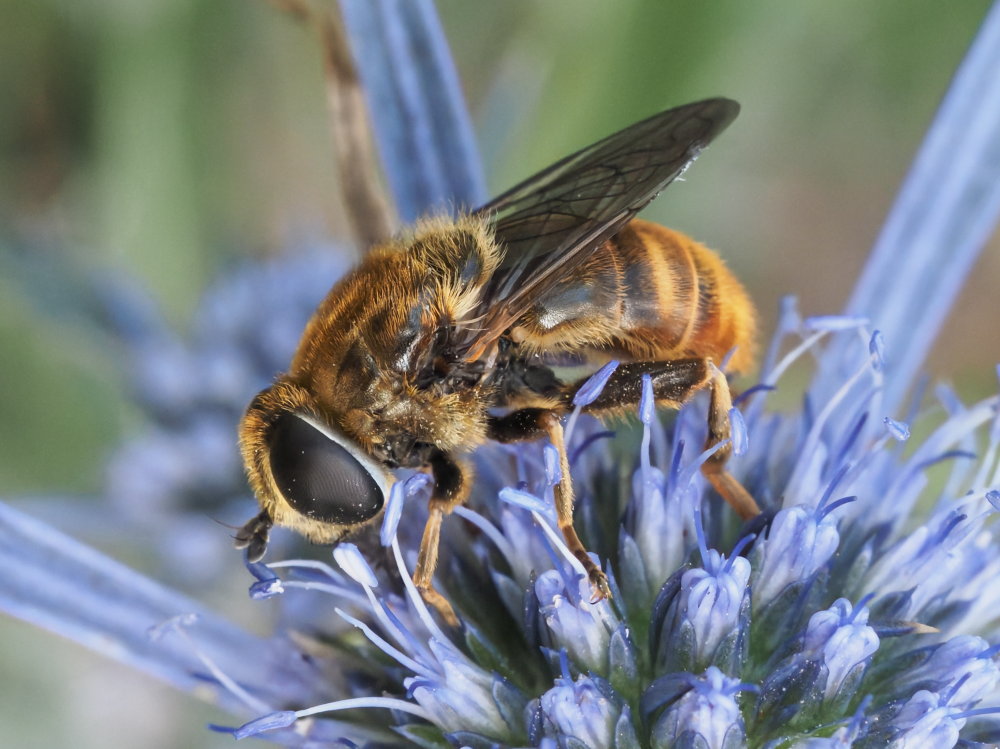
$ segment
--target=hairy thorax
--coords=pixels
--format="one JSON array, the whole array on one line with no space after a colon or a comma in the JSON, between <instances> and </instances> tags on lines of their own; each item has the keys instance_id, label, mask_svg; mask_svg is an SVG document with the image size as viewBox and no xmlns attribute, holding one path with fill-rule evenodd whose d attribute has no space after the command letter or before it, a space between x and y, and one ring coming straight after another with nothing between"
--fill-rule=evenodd
<instances>
[{"instance_id":1,"label":"hairy thorax","mask_svg":"<svg viewBox=\"0 0 1000 749\"><path fill-rule=\"evenodd\" d=\"M419 466L431 447L447 451L470 449L484 441L488 390L481 384L482 370L475 366L440 360L437 354L453 331L462 329L463 319L478 300L479 289L494 270L500 254L482 220L467 218L454 223L428 222L418 227L412 236L374 249L356 271L334 287L309 324L288 375L312 391L321 412L372 455L391 465Z\"/></svg>"}]
</instances>

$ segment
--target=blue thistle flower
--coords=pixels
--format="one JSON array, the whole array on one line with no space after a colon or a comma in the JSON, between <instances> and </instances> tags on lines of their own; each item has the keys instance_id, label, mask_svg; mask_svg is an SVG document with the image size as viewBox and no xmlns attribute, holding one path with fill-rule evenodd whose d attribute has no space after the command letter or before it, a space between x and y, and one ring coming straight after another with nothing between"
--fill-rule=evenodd
<instances>
[{"instance_id":1,"label":"blue thistle flower","mask_svg":"<svg viewBox=\"0 0 1000 749\"><path fill-rule=\"evenodd\" d=\"M708 746L723 749L736 749L746 744L746 735L741 708L736 698L740 692L753 689L728 676L712 665L702 675L682 674L666 678L668 685L674 689L680 688L679 693L673 702L652 725L650 745L656 747L689 747ZM666 685L652 685L662 687Z\"/></svg>"},{"instance_id":2,"label":"blue thistle flower","mask_svg":"<svg viewBox=\"0 0 1000 749\"><path fill-rule=\"evenodd\" d=\"M582 747L601 746L624 748L639 746L630 709L607 681L595 676L580 675L574 680L570 674L568 664L564 657L563 662L563 675L555 679L553 686L532 703L531 725L534 734L557 740L557 745Z\"/></svg>"},{"instance_id":3,"label":"blue thistle flower","mask_svg":"<svg viewBox=\"0 0 1000 749\"><path fill-rule=\"evenodd\" d=\"M616 600L591 602L588 580L554 526L548 494L556 480L546 446L498 447L482 451L484 464L516 463L523 488L506 488L458 512L477 533L452 532L452 564L440 581L463 620L463 632L440 631L411 585L400 541L388 534L399 574L375 573L350 546L335 553L345 571L362 585L386 635L364 624L368 639L405 669L398 686L448 741L464 745L539 745L544 738L579 746L724 746L859 741L871 746L961 730L968 715L1000 685L994 651L984 639L967 635L927 642L934 627L951 629L969 613L950 581L958 574L970 597L985 589L996 560L981 539L991 536L985 491L967 495L966 502L981 505L974 517L944 506L910 535L901 534L902 518L855 511L858 504L886 485L881 501L897 502L912 491L907 469L925 464L919 451L906 460L847 461L853 455L894 456L895 440L877 433L866 445L848 448L843 434L818 443L817 451L840 445L844 462L813 502L780 509L758 537L744 534L726 554L715 549L732 530L724 513L707 514L712 524L702 527L701 508L712 506L697 472L705 453L685 461L683 445L702 441L704 403L683 410L670 434L653 418L644 418L645 443L662 442L672 456L670 472L656 471L648 458L636 461L631 502L639 507L653 498L665 506L664 535L686 517L696 532L680 543L682 562L651 597L641 545L623 528L619 537L619 574L637 568L637 580L612 580ZM954 441L996 418L997 397L948 417L927 442ZM594 449L597 425L577 423L578 485L595 486L607 480L608 464L582 460ZM805 481L796 474L816 458L805 453L785 471L788 484ZM913 720L914 705L923 705L934 697L934 724ZM464 557L486 561L488 577L467 566ZM857 337L853 322L847 331L865 348L871 336ZM858 494L830 501L841 486ZM475 587L478 606L462 606ZM408 722L399 729L412 738L418 729ZM402 517L419 516L419 508L408 504ZM392 501L398 505L409 492L399 490ZM488 621L502 616L505 627Z\"/></svg>"},{"instance_id":4,"label":"blue thistle flower","mask_svg":"<svg viewBox=\"0 0 1000 749\"><path fill-rule=\"evenodd\" d=\"M409 581L426 498L426 476L401 476L390 495L378 549L337 546L333 561L295 560L250 565L252 599L283 608L283 631L262 639L1 505L0 603L8 611L95 646L253 720L230 730L235 737L263 736L287 746L357 745L599 747L721 747L952 746L961 741L997 741L1000 727L992 721L999 687L996 577L1000 564L993 514L1000 502L1000 397L966 406L945 389L937 393L945 414L921 441L910 437L910 425L930 420L916 411L901 422L890 417L912 378L913 352L922 350L948 295L939 291L910 327L885 300L927 289L940 263L925 255L906 267L916 278L894 287L889 273L873 270L849 314L801 320L787 301L758 386L747 391L732 414L734 473L770 512L765 521L744 529L706 488L698 468L710 455L690 448L705 443L705 402L694 400L667 426L655 416L647 382L638 413L643 435L637 455L613 456L604 428L574 411L567 428L582 531L608 575L614 598L594 602L586 574L554 525L551 494L560 472L549 445L491 446L478 453L478 492L447 527L438 583L454 606L462 626L445 630ZM999 94L1000 10L993 10L934 129L934 139L953 137L955 116L985 150L984 130L996 138ZM954 225L965 209L950 202L936 216L921 203L902 205L891 226L947 225L952 240L923 251L971 257L1000 205L995 171L975 164L974 151L955 180L978 213L968 232ZM800 414L768 410L768 393L784 386L783 374L807 353L820 364ZM249 380L248 343L225 314L221 357L215 370L219 383ZM151 412L175 418L184 372L159 360L151 365ZM392 180L408 200L440 201L441 190L476 198L475 174L416 188L404 173ZM365 38L364 3L346 3L352 34ZM368 88L387 87L372 99L405 108L390 83L375 76ZM402 26L426 23L426 4L412 3ZM928 490L927 468L939 464L948 469L941 487ZM601 389L611 365L581 391L579 406ZM880 246L892 246L914 235L896 229ZM425 151L434 143L405 141L410 150Z\"/></svg>"},{"instance_id":5,"label":"blue thistle flower","mask_svg":"<svg viewBox=\"0 0 1000 749\"><path fill-rule=\"evenodd\" d=\"M746 639L750 609L750 591L748 585L751 572L751 562L738 554L753 536L745 536L728 557L713 549L708 549L700 521L700 510L696 508L695 513L702 566L678 570L663 587L656 602L652 619L654 630L660 630L661 647L656 652L656 668L658 672L701 671L711 665L718 666L730 673L739 673L745 656ZM656 611L666 608L662 625Z\"/></svg>"},{"instance_id":6,"label":"blue thistle flower","mask_svg":"<svg viewBox=\"0 0 1000 749\"><path fill-rule=\"evenodd\" d=\"M813 613L801 635L790 645L790 654L768 672L762 681L760 696L756 706L757 714L775 729L785 728L812 722L815 726L818 717L824 713L842 714L855 696L870 659L880 646L879 636L868 623L868 609L863 606L852 607L846 599L838 599L828 609Z\"/></svg>"}]
</instances>

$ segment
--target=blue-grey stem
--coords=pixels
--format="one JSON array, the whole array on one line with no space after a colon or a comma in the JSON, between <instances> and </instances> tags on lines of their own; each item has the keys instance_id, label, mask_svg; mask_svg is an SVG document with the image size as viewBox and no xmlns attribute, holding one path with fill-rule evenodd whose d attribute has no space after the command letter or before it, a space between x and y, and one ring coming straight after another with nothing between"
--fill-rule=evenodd
<instances>
[{"instance_id":1,"label":"blue-grey stem","mask_svg":"<svg viewBox=\"0 0 1000 749\"><path fill-rule=\"evenodd\" d=\"M0 502L0 611L44 628L181 688L208 696L211 684L213 702L241 715L254 710L209 678L206 668L185 638L169 631L152 638L149 630L177 616L193 614L198 618L189 625L190 640L226 674L241 684L254 684L254 699L273 706L297 702L308 705L326 698L318 687L322 683L299 658L291 657L291 648L284 652L278 640L256 637L197 604L50 527Z\"/></svg>"},{"instance_id":2,"label":"blue-grey stem","mask_svg":"<svg viewBox=\"0 0 1000 749\"><path fill-rule=\"evenodd\" d=\"M873 327L882 331L887 347L884 404L885 414L896 412L919 370L970 269L995 228L1000 208L1000 4L995 2L955 76L902 187L845 311L870 317ZM829 347L812 392L823 402L844 374L858 365L847 353L849 344Z\"/></svg>"},{"instance_id":3,"label":"blue-grey stem","mask_svg":"<svg viewBox=\"0 0 1000 749\"><path fill-rule=\"evenodd\" d=\"M344 23L353 48L353 56L367 99L373 128L387 178L400 218L408 224L424 215L470 209L486 201L486 192L472 127L446 41L431 0L340 0Z\"/></svg>"}]
</instances>

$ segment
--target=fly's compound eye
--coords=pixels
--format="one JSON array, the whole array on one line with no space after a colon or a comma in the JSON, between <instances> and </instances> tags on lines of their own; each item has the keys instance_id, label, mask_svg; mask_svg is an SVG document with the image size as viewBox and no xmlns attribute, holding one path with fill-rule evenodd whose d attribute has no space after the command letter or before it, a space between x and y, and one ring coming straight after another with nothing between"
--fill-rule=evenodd
<instances>
[{"instance_id":1,"label":"fly's compound eye","mask_svg":"<svg viewBox=\"0 0 1000 749\"><path fill-rule=\"evenodd\" d=\"M283 413L273 427L270 438L270 466L276 485L289 505L302 515L319 521L342 525L354 525L374 517L383 506L385 494L382 485L372 473L379 469L369 460L338 442L335 438L306 419L293 413Z\"/></svg>"}]
</instances>

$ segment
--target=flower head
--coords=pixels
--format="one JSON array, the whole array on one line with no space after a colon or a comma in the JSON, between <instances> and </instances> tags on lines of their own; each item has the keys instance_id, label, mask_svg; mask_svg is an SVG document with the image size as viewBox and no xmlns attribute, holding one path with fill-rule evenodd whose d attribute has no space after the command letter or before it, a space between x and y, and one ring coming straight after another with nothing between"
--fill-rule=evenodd
<instances>
[{"instance_id":1,"label":"flower head","mask_svg":"<svg viewBox=\"0 0 1000 749\"><path fill-rule=\"evenodd\" d=\"M960 634L956 626L974 627L968 605L993 585L992 509L984 490L957 485L958 497L946 495L924 524L908 530L905 517L885 516L878 504L912 501L913 477L925 468L921 447L909 456L898 453L896 439L882 431L823 432L810 451L785 452L784 483L810 502L781 507L753 532L742 531L699 478L698 467L706 454L688 454L683 446L703 441L704 402L684 407L670 431L653 418L644 419L645 444L636 460L618 534L605 534L596 554L611 575L615 599L593 602L587 575L563 541L550 508L554 475L545 444L486 448L479 457L487 465L509 464L519 485L479 496L456 513L467 522L449 533L449 551L438 584L456 607L463 629L442 630L407 580L413 568L398 539L386 534L398 571L387 578L342 545L336 554L343 569L364 588L367 605L344 615L393 665L382 670L379 689L417 706L439 735L462 744L538 745L548 738L583 746L676 745L737 746L775 742L802 746L914 741L961 731L971 710L982 710L1000 684L994 649L982 637ZM573 468L582 503L619 501L595 488L607 485L615 464L590 458L602 448L599 426L580 418L570 445L580 451ZM929 436L928 443L960 441L996 419L997 397L948 416ZM653 592L654 568L664 557L642 552L657 536L629 523L642 513L663 519L658 531L665 540L677 534L678 563ZM769 424L773 441L759 459L775 460L786 417L750 410L747 454L734 461L734 471L753 466L756 430ZM817 427L800 421L787 444L801 445ZM655 467L648 445L662 443L671 465ZM933 717L915 719L918 706L934 699ZM417 503L405 502L403 522L422 513ZM872 402L863 398L850 404L861 418ZM870 339L847 330L866 349ZM418 730L408 717L405 731Z\"/></svg>"}]
</instances>

